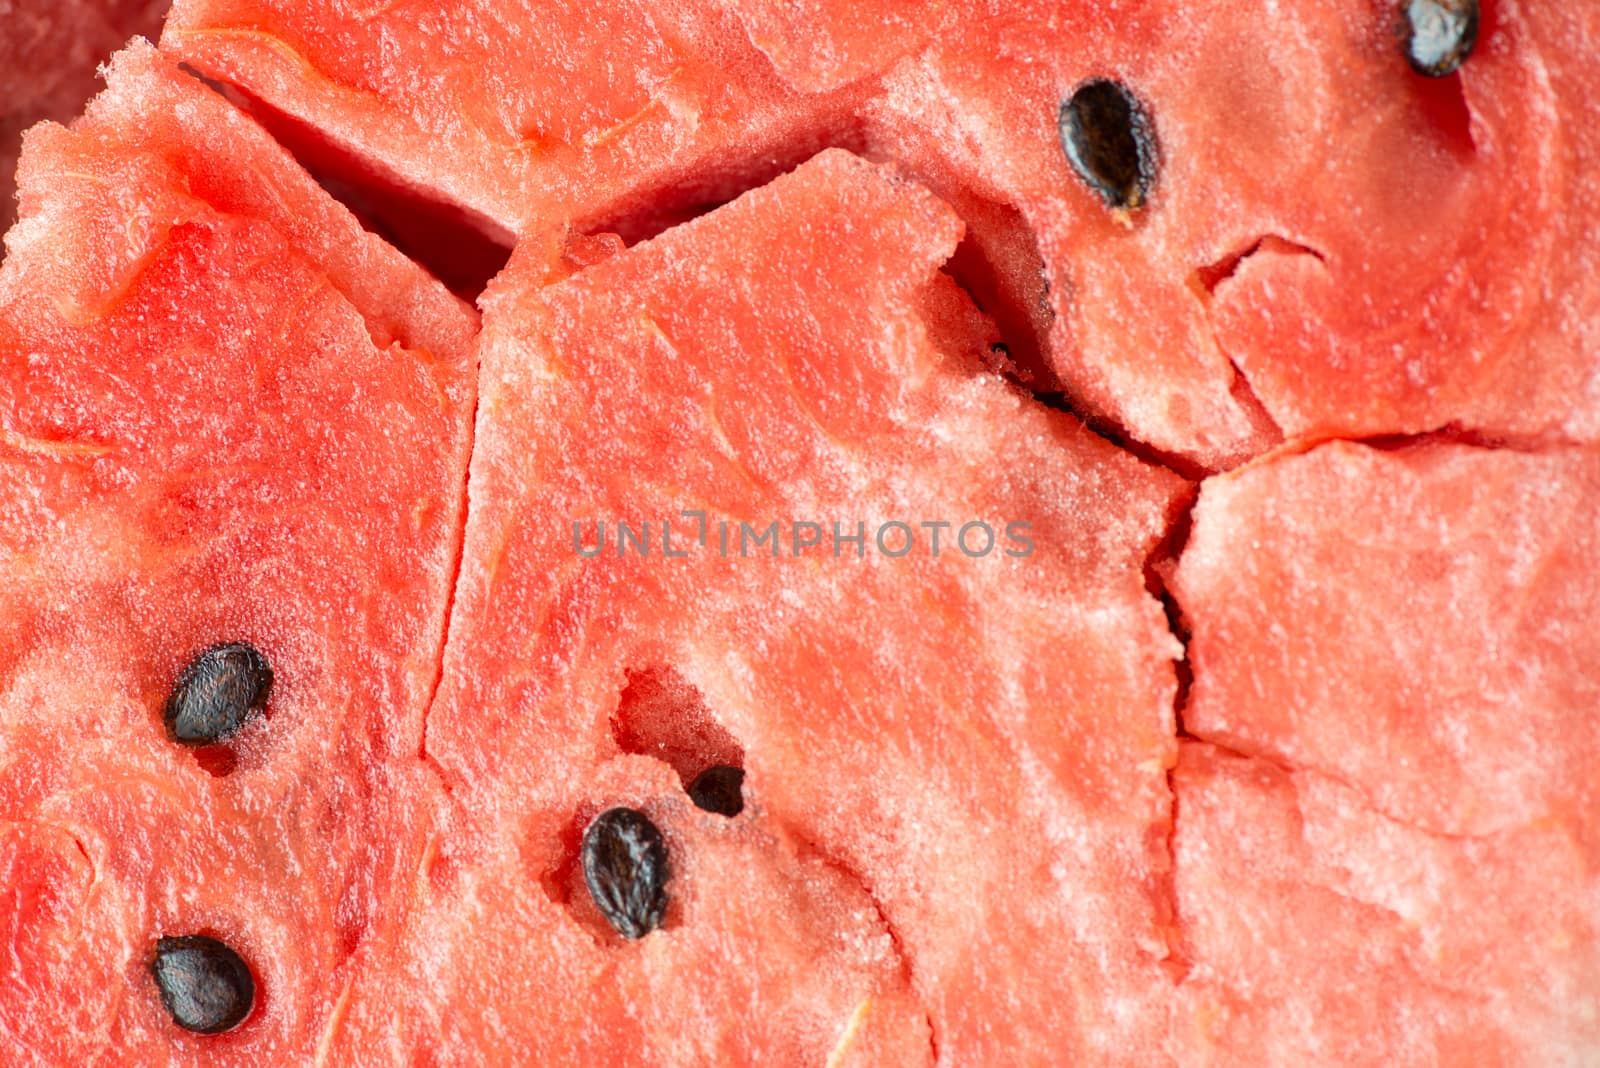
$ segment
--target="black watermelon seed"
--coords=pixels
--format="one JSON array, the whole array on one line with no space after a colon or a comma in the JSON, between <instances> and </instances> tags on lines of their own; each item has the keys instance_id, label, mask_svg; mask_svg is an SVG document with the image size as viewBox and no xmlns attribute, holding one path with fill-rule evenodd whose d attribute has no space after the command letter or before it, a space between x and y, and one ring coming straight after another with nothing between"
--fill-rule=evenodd
<instances>
[{"instance_id":1,"label":"black watermelon seed","mask_svg":"<svg viewBox=\"0 0 1600 1068\"><path fill-rule=\"evenodd\" d=\"M232 948L214 938L194 935L159 938L150 968L158 988L162 1002L176 1024L184 1029L201 1034L215 1034L231 1030L249 1015L255 1000L255 984L248 965Z\"/></svg>"},{"instance_id":2,"label":"black watermelon seed","mask_svg":"<svg viewBox=\"0 0 1600 1068\"><path fill-rule=\"evenodd\" d=\"M667 904L665 885L669 877L667 850L660 831L646 815L632 808L618 807L603 812L591 822L584 835L581 854L585 880L593 900L610 925L626 939L639 939L661 925Z\"/></svg>"},{"instance_id":3,"label":"black watermelon seed","mask_svg":"<svg viewBox=\"0 0 1600 1068\"><path fill-rule=\"evenodd\" d=\"M211 745L225 739L237 731L264 708L274 675L266 658L252 644L236 642L216 645L203 651L185 667L165 704L163 716L168 734L174 741L193 746Z\"/></svg>"},{"instance_id":4,"label":"black watermelon seed","mask_svg":"<svg viewBox=\"0 0 1600 1068\"><path fill-rule=\"evenodd\" d=\"M1154 128L1141 104L1125 86L1111 79L1096 79L1081 84L1061 106L1058 117L1058 133L1067 159L1080 178L1114 210L1132 211L1146 203L1156 179L1157 157Z\"/></svg>"},{"instance_id":5,"label":"black watermelon seed","mask_svg":"<svg viewBox=\"0 0 1600 1068\"><path fill-rule=\"evenodd\" d=\"M1470 55L1476 43L1479 21L1479 0L1402 0L1402 10L1405 22L1405 44L1406 58L1415 71L1428 77L1443 77L1455 72Z\"/></svg>"},{"instance_id":6,"label":"black watermelon seed","mask_svg":"<svg viewBox=\"0 0 1600 1068\"><path fill-rule=\"evenodd\" d=\"M745 773L741 768L727 765L717 765L708 768L699 774L689 786L689 795L694 804L702 810L730 817L738 815L743 809L742 788Z\"/></svg>"}]
</instances>

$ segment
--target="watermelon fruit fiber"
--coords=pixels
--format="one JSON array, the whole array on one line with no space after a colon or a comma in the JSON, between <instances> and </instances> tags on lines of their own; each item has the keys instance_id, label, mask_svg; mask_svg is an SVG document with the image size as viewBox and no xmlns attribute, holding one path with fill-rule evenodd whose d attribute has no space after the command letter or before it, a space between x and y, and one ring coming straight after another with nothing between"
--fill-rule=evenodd
<instances>
[{"instance_id":1,"label":"watermelon fruit fiber","mask_svg":"<svg viewBox=\"0 0 1600 1068\"><path fill-rule=\"evenodd\" d=\"M1593 614L1600 545L1600 133L1584 118L1600 51L1600 6L1451 0L1277 6L1165 0L575 3L546 0L177 0L159 40L117 52L82 117L27 132L0 291L0 1064L1600 1065L1600 631Z\"/></svg>"}]
</instances>

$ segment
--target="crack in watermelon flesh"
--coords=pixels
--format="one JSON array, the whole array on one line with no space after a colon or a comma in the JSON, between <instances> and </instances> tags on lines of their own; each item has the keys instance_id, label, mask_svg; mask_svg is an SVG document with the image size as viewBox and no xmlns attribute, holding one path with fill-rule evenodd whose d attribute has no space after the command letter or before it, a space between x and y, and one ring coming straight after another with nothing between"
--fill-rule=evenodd
<instances>
[{"instance_id":1,"label":"crack in watermelon flesh","mask_svg":"<svg viewBox=\"0 0 1600 1068\"><path fill-rule=\"evenodd\" d=\"M326 988L351 973L395 903L387 887L413 869L437 807L434 781L413 763L440 642L475 383L475 315L343 213L250 121L144 44L117 57L108 89L74 127L33 129L21 173L25 209L0 272L0 497L8 503L0 519L0 768L9 861L47 883L20 915L22 948L0 993L8 1063L71 1064L91 1047L116 1051L122 1063L172 1063L209 1056L309 1061L312 1023L327 1013ZM276 677L269 713L237 736L235 770L217 778L163 736L159 708L184 662L219 637L249 641L271 658ZM175 1030L149 992L144 957L159 934L223 936L254 962L263 996L254 1023L209 1045ZM71 828L87 856L75 859L52 828Z\"/></svg>"},{"instance_id":2,"label":"crack in watermelon flesh","mask_svg":"<svg viewBox=\"0 0 1600 1068\"><path fill-rule=\"evenodd\" d=\"M1599 689L1589 577L1600 573L1596 136L1577 126L1597 12L1486 4L1479 52L1451 78L1419 85L1377 13L1301 12L1292 26L1223 3L916 4L613 4L179 0L162 47L216 81L214 93L143 44L121 53L84 119L28 134L21 218L0 278L0 914L0 1034L10 1064L116 1063L1585 1064L1600 1052L1600 841L1592 825ZM1111 72L1153 107L1162 170L1150 204L1119 223L1069 174L1051 125L1062 94ZM708 524L1023 521L1028 555L801 551L667 555L662 532L689 511ZM577 848L588 821L617 804L641 809L665 833L673 872L663 927L623 941L588 897ZM215 753L168 744L158 709L193 653L234 638L259 645L281 682L264 716ZM165 1018L145 970L156 937L215 935L250 960L262 995L247 1022L225 1036L186 1035ZM712 763L744 768L744 810L733 819L696 808L685 785ZM614 539L578 553L574 525ZM656 551L618 549L623 524Z\"/></svg>"},{"instance_id":3,"label":"crack in watermelon flesh","mask_svg":"<svg viewBox=\"0 0 1600 1068\"><path fill-rule=\"evenodd\" d=\"M1166 804L1172 649L1158 608L1145 597L1140 563L1161 532L1178 481L1140 465L968 363L990 329L937 269L960 239L957 218L929 194L836 150L704 217L547 287L540 263L514 261L485 297L484 367L466 558L441 695L427 737L480 841L511 819L522 847L513 865L476 861L482 923L562 959L577 996L567 1017L503 1023L506 1044L541 1055L601 1058L652 1048L674 1013L697 1022L682 1055L747 1063L793 1054L798 1013L844 1020L863 997L929 1004L946 1051L983 1049L990 999L1003 987L1018 1005L1010 1039L1021 1057L1040 1057L1081 1033L1085 1057L1117 1048L1092 1007L1125 1001L1127 1039L1159 1015L1156 960L1164 950L1150 895L1162 857L1150 845ZM694 685L744 748L750 818L738 822L749 854L789 841L820 844L861 877L904 945L912 991L897 987L898 965L854 980L825 937L774 911L815 974L837 976L838 995L780 996L799 965L740 929L743 903L704 893L699 882L742 896L702 848L733 831L685 803L677 775L617 749L608 725L631 665L666 661ZM1042 551L1028 560L949 558L836 567L785 558L575 558L570 518L601 516L638 526L688 508L738 520L980 516L1033 522ZM692 893L650 954L617 956L613 940L577 938L564 912L525 889L572 810L643 806L683 852L673 860ZM451 1033L423 1029L442 1004L506 1003L525 976L455 952L460 977L433 971L429 1002L407 1010L413 1045L450 1045ZM878 1061L901 1064L927 1044L889 1009L868 1014L856 1042L883 1044ZM638 1024L585 1024L588 1007L616 995ZM709 977L664 1002L658 973ZM716 1004L763 1000L764 1018L727 1018ZM444 921L422 917L407 940L421 947ZM717 967L739 942L737 976ZM843 392L817 388L840 373L850 377ZM759 250L741 240L752 229L768 236ZM891 795L872 788L878 778L903 784ZM1061 645L1083 650L1082 659L1051 656ZM1053 966L1027 977L1029 959Z\"/></svg>"},{"instance_id":4,"label":"crack in watermelon flesh","mask_svg":"<svg viewBox=\"0 0 1600 1068\"><path fill-rule=\"evenodd\" d=\"M477 213L519 237L572 221L581 227L728 198L831 144L897 163L967 214L979 245L1038 250L1045 289L1028 258L1004 261L1008 307L1025 310L1043 348L1038 366L1093 424L1206 472L1231 467L1290 440L1425 432L1453 422L1490 433L1593 442L1600 436L1596 268L1600 215L1589 177L1600 163L1600 134L1583 122L1598 19L1592 4L1484 3L1481 45L1459 72L1436 82L1413 73L1398 46L1395 13L1377 2L1349 10L1298 5L1292 15L1220 0L976 3L608 5L581 14L550 0L470 0L442 7L419 0L364 7L339 0L178 0L162 40L176 55L316 130L367 166ZM1151 110L1162 167L1152 200L1131 229L1118 224L1070 171L1053 131L1058 103L1088 76L1119 75ZM1194 293L1193 274L1265 234L1320 252L1317 261L1263 254L1250 258L1209 308ZM1030 240L964 210L969 197L1020 215ZM407 38L414 64L385 62L387 41ZM628 78L581 77L580 70L629 70Z\"/></svg>"}]
</instances>

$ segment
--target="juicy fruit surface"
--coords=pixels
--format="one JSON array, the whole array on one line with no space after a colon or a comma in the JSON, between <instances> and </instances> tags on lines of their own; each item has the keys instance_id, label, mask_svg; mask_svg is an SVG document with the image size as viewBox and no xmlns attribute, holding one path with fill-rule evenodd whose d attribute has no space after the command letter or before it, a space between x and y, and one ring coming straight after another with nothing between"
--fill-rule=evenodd
<instances>
[{"instance_id":1,"label":"juicy fruit surface","mask_svg":"<svg viewBox=\"0 0 1600 1068\"><path fill-rule=\"evenodd\" d=\"M1592 816L1600 799L1591 769L1600 747L1600 660L1593 654L1600 631L1589 608L1600 559L1600 454L1568 449L1537 455L1436 444L1389 452L1338 443L1206 483L1172 588L1185 611L1195 676L1184 724L1201 742L1187 743L1174 777L1182 816L1175 839L1176 883L1192 971L1179 1000L1179 1049L1196 1063L1315 1061L1319 1063L1582 1064L1600 1050L1600 916L1593 907L1600 848Z\"/></svg>"},{"instance_id":2,"label":"juicy fruit surface","mask_svg":"<svg viewBox=\"0 0 1600 1068\"><path fill-rule=\"evenodd\" d=\"M1192 631L1189 652L1197 674L1184 715L1187 728L1201 737L1325 772L1364 791L1380 809L1442 834L1480 835L1546 819L1591 836L1587 818L1600 794L1586 763L1600 747L1600 661L1593 653L1600 625L1586 609L1600 562L1600 465L1593 451L1562 449L1540 455L1436 445L1394 452L1336 443L1207 483L1195 512L1195 528L1172 583ZM1329 578L1345 567L1359 570L1363 583L1336 583ZM1271 620L1277 632L1269 643L1259 638Z\"/></svg>"},{"instance_id":3,"label":"juicy fruit surface","mask_svg":"<svg viewBox=\"0 0 1600 1068\"><path fill-rule=\"evenodd\" d=\"M33 129L21 175L24 210L0 278L0 587L0 843L22 893L3 920L21 960L0 993L0 1022L19 1064L61 1064L112 1049L128 1064L305 1062L370 926L388 905L381 887L408 867L426 821L428 779L411 767L434 677L455 547L472 391L472 313L359 227L241 114L144 45L119 56L106 91L73 129ZM277 674L266 709L232 739L232 765L207 767L165 735L161 708L189 659L220 640L249 640ZM148 969L158 937L199 933L218 935L248 958L261 978L262 998L248 1025L220 1037L175 1036Z\"/></svg>"},{"instance_id":4,"label":"juicy fruit surface","mask_svg":"<svg viewBox=\"0 0 1600 1068\"><path fill-rule=\"evenodd\" d=\"M1018 396L972 358L993 335L939 268L960 236L956 216L927 193L835 151L703 218L546 288L538 259L517 260L485 299L484 373L465 560L440 699L429 719L427 744L484 837L497 826L505 856L473 861L478 918L564 971L576 1018L523 1020L496 1039L513 1048L665 1063L684 1058L821 1063L833 1048L863 1063L921 1063L935 1040L947 1058L1046 1061L1065 1052L1108 1063L1161 1018L1164 765L1171 761L1172 642L1139 570L1181 485ZM668 836L681 886L662 931L633 949L574 921L565 901L565 828L612 803L644 808ZM664 664L694 686L743 750L746 810L734 821L696 809L667 765L619 750L613 725L629 675ZM939 558L867 559L822 550L720 554L717 523L928 521L1031 522L1037 553L969 559L948 542ZM641 526L671 517L678 538L695 537L683 510L705 512L708 541L691 559L574 554L572 523ZM508 1001L530 970L488 970L458 942L448 992L406 1013L419 1023L449 1004ZM467 937L446 897L414 922L414 946ZM802 885L765 906L745 868L812 870ZM450 1050L462 1038L421 1033L412 1040ZM762 1004L760 1018L727 1015L726 1004ZM670 994L660 984L669 975L703 977ZM625 1025L592 1006L629 1005Z\"/></svg>"},{"instance_id":5,"label":"juicy fruit surface","mask_svg":"<svg viewBox=\"0 0 1600 1068\"><path fill-rule=\"evenodd\" d=\"M1594 1011L1597 970L1595 958L1594 854L1557 823L1532 823L1489 836L1442 836L1377 811L1361 793L1313 771L1293 770L1186 741L1173 780L1182 811L1174 841L1178 897L1184 908L1186 947L1196 964L1177 993L1171 1046L1179 1064L1211 1065L1297 1063L1475 1065L1586 1065L1600 1046Z\"/></svg>"},{"instance_id":6,"label":"juicy fruit surface","mask_svg":"<svg viewBox=\"0 0 1600 1068\"><path fill-rule=\"evenodd\" d=\"M381 41L418 21L417 5L179 0L164 43L204 71L239 84L271 109L310 121L359 159L471 208L514 235L564 223L641 226L638 190L689 209L830 143L897 160L963 211L995 300L984 310L1025 321L1038 383L1063 390L1088 417L1204 471L1234 465L1283 441L1420 432L1455 424L1495 434L1595 441L1600 434L1595 247L1600 214L1588 175L1600 161L1600 132L1562 119L1585 110L1600 18L1594 4L1530 5L1508 0L1484 9L1481 47L1448 78L1424 78L1405 60L1394 8L1296 5L1293 17L1220 0L1006 4L1000 13L979 4L737 5L738 26L717 6L667 9L651 18L608 4L601 22L549 4L505 34L481 33L482 23L517 7L476 0L428 17L428 78L382 61ZM1051 131L1059 105L1084 80L1116 73L1147 108L1162 153L1162 178L1135 219L1120 218L1074 176ZM549 55L627 64L634 79L585 82L592 96L565 106L569 73L534 58ZM607 32L613 14L632 32Z\"/></svg>"},{"instance_id":7,"label":"juicy fruit surface","mask_svg":"<svg viewBox=\"0 0 1600 1068\"><path fill-rule=\"evenodd\" d=\"M227 0L175 11L166 26L167 44L177 55L244 88L269 107L310 124L315 137L362 150L362 160L400 183L434 189L473 213L488 230L512 234L555 219L586 218L639 206L654 177L662 182L694 174L713 199L716 166L730 149L740 156L766 151L797 133L797 115L813 110L775 77L733 17L714 5L473 0L445 5L423 0L374 5L335 0L240 3ZM385 43L399 34L407 41L408 63L385 62ZM593 77L605 69L619 72L616 79Z\"/></svg>"},{"instance_id":8,"label":"juicy fruit surface","mask_svg":"<svg viewBox=\"0 0 1600 1068\"><path fill-rule=\"evenodd\" d=\"M179 0L162 48L222 82L241 112L144 46L123 53L85 119L29 134L20 222L0 283L0 783L0 943L13 952L0 1023L27 1063L416 1064L1587 1064L1600 1054L1600 858L1588 775L1600 753L1592 578L1600 569L1598 136L1586 122L1600 7L1485 4L1471 55L1444 78L1414 72L1393 5L1261 7L1151 1L849 4ZM162 713L193 658L223 642L258 649L273 675L262 706L195 751L168 739ZM191 1034L151 969L164 939L216 938L252 970L253 1009L225 1034ZM430 245L516 243L474 315L325 193L451 224ZM1099 157L1074 152L1062 105L1097 83L1136 106L1090 109ZM968 553L957 529L979 519L998 535L990 552ZM737 797L701 803L708 773L737 777ZM627 811L626 849L585 848Z\"/></svg>"}]
</instances>

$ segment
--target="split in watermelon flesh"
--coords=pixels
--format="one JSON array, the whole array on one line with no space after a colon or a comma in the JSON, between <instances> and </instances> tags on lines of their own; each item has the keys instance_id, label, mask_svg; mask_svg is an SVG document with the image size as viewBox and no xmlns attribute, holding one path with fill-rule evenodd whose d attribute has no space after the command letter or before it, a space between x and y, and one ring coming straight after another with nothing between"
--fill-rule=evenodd
<instances>
[{"instance_id":1,"label":"split in watermelon flesh","mask_svg":"<svg viewBox=\"0 0 1600 1068\"><path fill-rule=\"evenodd\" d=\"M47 124L31 130L22 170L23 214L0 272L0 546L1 864L21 888L0 913L6 945L22 947L0 997L7 1063L55 1065L116 1055L119 1062L310 1063L321 1021L397 905L388 888L411 872L436 818L438 785L417 760L458 549L475 375L475 314L351 219L248 119L144 44L119 55L107 89L71 130ZM179 1034L150 992L146 958L156 934L212 933L241 948L259 974L262 1001L246 1030L214 1039ZM270 658L276 675L268 715L204 761L166 738L159 715L166 692L189 657L220 640L250 641Z\"/></svg>"},{"instance_id":2,"label":"split in watermelon flesh","mask_svg":"<svg viewBox=\"0 0 1600 1068\"><path fill-rule=\"evenodd\" d=\"M827 144L892 161L962 210L986 269L987 309L1016 331L1036 388L1058 390L1097 425L1197 475L1233 466L1284 441L1426 432L1453 425L1500 439L1600 439L1599 288L1600 208L1588 177L1600 164L1600 132L1567 118L1585 113L1600 16L1593 4L1484 3L1479 45L1468 63L1443 80L1415 74L1400 47L1397 12L1386 2L1280 11L1216 0L982 3L608 4L598 8L530 0L357 4L347 0L178 0L162 40L177 56L241 89L298 145L309 127L359 166L458 205L498 231L522 237L555 225L622 232L753 188ZM1151 114L1160 172L1150 202L1128 228L1072 175L1055 136L1058 105L1087 77L1120 77ZM412 65L385 60L395 38L411 40ZM628 70L628 78L584 77L595 70Z\"/></svg>"},{"instance_id":3,"label":"split in watermelon flesh","mask_svg":"<svg viewBox=\"0 0 1600 1068\"><path fill-rule=\"evenodd\" d=\"M1588 1064L1600 1049L1600 1026L1592 1012L1600 985L1600 916L1594 905L1599 794L1591 769L1600 745L1600 668L1590 604L1600 563L1600 454L1591 448L1526 453L1433 442L1382 450L1339 442L1206 482L1171 587L1185 613L1194 679L1184 710L1186 741L1174 773L1176 888L1184 954L1195 966L1179 990L1175 1052L1180 1063L1281 1063ZM1338 1025L1297 1027L1306 1018Z\"/></svg>"},{"instance_id":4,"label":"split in watermelon flesh","mask_svg":"<svg viewBox=\"0 0 1600 1068\"><path fill-rule=\"evenodd\" d=\"M1597 466L1594 137L1576 125L1594 16L1495 3L1471 62L1438 85L1409 75L1382 19L1303 13L1293 30L1224 4L1027 5L979 18L965 5L721 4L656 8L180 1L163 46L228 86L265 129L144 46L124 52L85 119L32 132L0 287L0 615L0 866L13 892L0 923L18 964L0 1007L20 1063L457 1063L1586 1064L1600 1049L1594 759ZM1054 129L1058 104L1084 76L1124 77L1155 117L1162 168L1150 204L1120 219L1069 171ZM161 731L161 703L195 652L248 639L274 663L268 713L214 750L182 750ZM589 897L579 842L599 812L634 807L661 829L671 868L663 926L628 941ZM260 980L249 1019L225 1035L186 1035L164 1014L148 969L156 938L198 932L236 945ZM1031 552L889 554L873 536L889 522L1026 524ZM362 216L468 293L517 245L472 312L320 190L265 130L293 147ZM1028 398L998 367L1190 475L1251 462L1193 487ZM708 766L741 768L743 809L733 818L695 808L685 789ZM718 550L720 536L775 523L779 553ZM618 551L623 523L653 550Z\"/></svg>"},{"instance_id":5,"label":"split in watermelon flesh","mask_svg":"<svg viewBox=\"0 0 1600 1068\"><path fill-rule=\"evenodd\" d=\"M419 956L401 984L412 1047L462 1048L451 1005L515 1003L537 974L499 953L558 961L568 1004L506 1025L505 1044L562 1062L674 1061L823 1063L834 1048L864 1063L921 1063L933 1036L958 1061L990 1048L992 1020L1004 1018L1016 1057L1106 1059L1161 1025L1165 770L1172 757L1173 642L1140 570L1182 487L978 370L993 332L939 268L961 236L956 215L926 192L837 150L700 219L546 287L542 263L516 260L486 295L482 387L466 550L440 696L426 741L462 809L461 874L422 903L404 939ZM633 954L572 902L570 829L615 803L646 810L671 842L678 889L662 936ZM743 749L747 809L734 822L693 808L673 767L620 747L613 720L631 671L670 671L693 687ZM924 561L860 558L848 544L792 553L794 519L878 530L881 524L968 519L1031 524L1035 555L967 557L953 544ZM686 542L698 525L684 510L706 514L707 550L683 561L607 552L575 559L569 520L659 531L667 518ZM783 523L784 551L720 554L722 522L760 527ZM470 949L484 927L505 933L489 961ZM470 927L458 922L462 894L483 902ZM860 1014L849 1048L839 1035Z\"/></svg>"}]
</instances>

